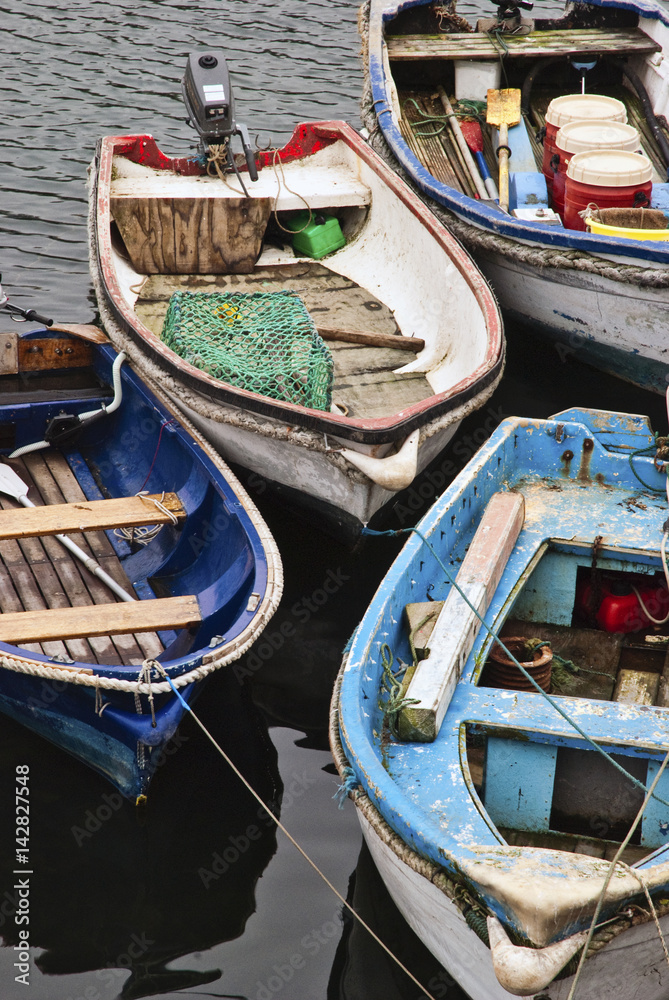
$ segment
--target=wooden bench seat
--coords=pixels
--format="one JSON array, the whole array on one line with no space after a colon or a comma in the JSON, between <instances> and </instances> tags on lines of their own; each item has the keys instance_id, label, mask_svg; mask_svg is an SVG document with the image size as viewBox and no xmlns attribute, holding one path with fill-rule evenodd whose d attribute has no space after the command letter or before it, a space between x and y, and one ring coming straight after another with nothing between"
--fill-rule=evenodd
<instances>
[{"instance_id":1,"label":"wooden bench seat","mask_svg":"<svg viewBox=\"0 0 669 1000\"><path fill-rule=\"evenodd\" d=\"M95 501L82 500L77 502L0 511L0 540L24 538L80 531L90 531L124 527L131 528L146 525L162 524L171 521L169 514L159 508L152 500L158 501L179 520L185 519L186 513L177 495L172 493L163 495L159 494L144 497L136 496Z\"/></svg>"},{"instance_id":2,"label":"wooden bench seat","mask_svg":"<svg viewBox=\"0 0 669 1000\"><path fill-rule=\"evenodd\" d=\"M202 618L196 596L180 596L130 602L7 613L0 615L0 641L11 643L39 642L58 639L86 638L93 636L180 629L200 622Z\"/></svg>"},{"instance_id":3,"label":"wooden bench seat","mask_svg":"<svg viewBox=\"0 0 669 1000\"><path fill-rule=\"evenodd\" d=\"M544 31L536 31L524 36L503 35L504 45L510 56L538 58L563 54L577 56L607 52L615 55L649 53L661 50L661 46L639 29L557 29ZM407 61L431 59L461 60L466 59L498 59L502 53L502 45L492 36L484 32L435 35L386 36L389 59L396 61Z\"/></svg>"}]
</instances>

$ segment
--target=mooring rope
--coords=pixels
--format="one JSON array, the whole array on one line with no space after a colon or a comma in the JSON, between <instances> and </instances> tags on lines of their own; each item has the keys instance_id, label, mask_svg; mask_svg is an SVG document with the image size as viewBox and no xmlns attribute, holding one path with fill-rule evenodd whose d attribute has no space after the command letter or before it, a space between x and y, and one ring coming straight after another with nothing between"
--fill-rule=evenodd
<instances>
[{"instance_id":1,"label":"mooring rope","mask_svg":"<svg viewBox=\"0 0 669 1000\"><path fill-rule=\"evenodd\" d=\"M170 685L183 707L191 716L231 769L275 824L288 839L353 917L372 937L376 942L402 970L423 993L426 1000L436 1000L433 996L398 958L365 921L332 883L296 840L281 821L272 811L212 735L182 696L160 664L156 663L156 667Z\"/></svg>"}]
</instances>

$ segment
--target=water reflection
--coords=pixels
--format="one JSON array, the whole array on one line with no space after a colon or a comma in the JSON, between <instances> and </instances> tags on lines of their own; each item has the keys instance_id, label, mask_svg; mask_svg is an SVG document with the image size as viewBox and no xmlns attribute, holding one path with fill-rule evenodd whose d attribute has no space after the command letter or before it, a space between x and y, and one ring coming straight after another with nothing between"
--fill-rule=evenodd
<instances>
[{"instance_id":1,"label":"water reflection","mask_svg":"<svg viewBox=\"0 0 669 1000\"><path fill-rule=\"evenodd\" d=\"M4 722L0 752L3 802L11 802L14 766L19 759L30 766L31 813L30 846L30 944L43 950L36 960L37 968L48 978L89 971L90 988L99 996L119 995L125 1000L199 987L220 979L219 968L190 968L188 960L168 969L175 960L239 937L255 908L255 885L277 849L274 823L192 721L187 718L167 751L164 768L158 772L143 814L85 767L74 764L64 769L64 756L11 722ZM230 674L214 676L197 703L198 716L275 815L280 807L282 788L275 750L264 724L245 691ZM0 893L12 893L16 880L12 830L5 829L0 850ZM4 909L2 934L8 946L18 944L18 927ZM55 983L48 996L61 995Z\"/></svg>"}]
</instances>

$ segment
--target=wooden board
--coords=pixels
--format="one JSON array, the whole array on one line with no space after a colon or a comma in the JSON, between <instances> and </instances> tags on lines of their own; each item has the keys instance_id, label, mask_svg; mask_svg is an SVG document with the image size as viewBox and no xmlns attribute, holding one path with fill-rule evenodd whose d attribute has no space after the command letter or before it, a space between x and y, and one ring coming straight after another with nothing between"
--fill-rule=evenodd
<instances>
[{"instance_id":1,"label":"wooden board","mask_svg":"<svg viewBox=\"0 0 669 1000\"><path fill-rule=\"evenodd\" d=\"M197 198L111 197L111 211L135 270L143 274L243 273L251 271L260 253L262 241L270 214L270 198Z\"/></svg>"},{"instance_id":2,"label":"wooden board","mask_svg":"<svg viewBox=\"0 0 669 1000\"><path fill-rule=\"evenodd\" d=\"M504 34L503 41L509 56L539 58L562 54L573 56L608 52L618 55L633 53L648 53L662 50L661 46L639 29L559 29L533 32L527 35ZM386 36L389 57L391 61L411 61L431 59L499 59L503 52L502 45L485 32L455 34Z\"/></svg>"},{"instance_id":3,"label":"wooden board","mask_svg":"<svg viewBox=\"0 0 669 1000\"><path fill-rule=\"evenodd\" d=\"M201 622L201 615L196 596L183 596L151 600L82 607L70 607L51 610L8 613L0 616L0 641L17 643L26 642L40 642L51 639L82 638L97 635L110 635L132 632L170 630L182 628Z\"/></svg>"},{"instance_id":4,"label":"wooden board","mask_svg":"<svg viewBox=\"0 0 669 1000\"><path fill-rule=\"evenodd\" d=\"M172 493L164 496L157 494L143 498L138 496L97 501L86 501L29 508L16 508L0 512L0 539L20 538L54 534L159 524L171 522L170 516L150 500L157 500L178 519L184 520L186 513L177 495Z\"/></svg>"},{"instance_id":5,"label":"wooden board","mask_svg":"<svg viewBox=\"0 0 669 1000\"><path fill-rule=\"evenodd\" d=\"M483 514L456 578L458 588L452 587L443 605L429 640L429 656L418 662L403 695L416 701L400 713L400 734L402 738L427 742L435 739L481 624L472 607L482 616L486 612L523 525L525 505L522 493L500 492L492 496Z\"/></svg>"},{"instance_id":6,"label":"wooden board","mask_svg":"<svg viewBox=\"0 0 669 1000\"><path fill-rule=\"evenodd\" d=\"M619 672L614 693L613 700L624 703L651 705L655 704L660 680L660 676L655 673L644 671L622 669Z\"/></svg>"},{"instance_id":7,"label":"wooden board","mask_svg":"<svg viewBox=\"0 0 669 1000\"><path fill-rule=\"evenodd\" d=\"M5 613L82 605L108 604L112 596L105 584L85 569L54 537L0 540L0 612ZM165 647L154 631L135 634L127 633L112 636L92 636L87 639L68 639L22 644L26 652L42 652L46 655L108 665L137 665L160 654ZM85 497L68 463L60 453L49 451L29 454L18 460L17 471L30 487L30 495L34 502L56 503L85 501ZM127 591L133 590L104 532L73 533L70 537L89 554ZM0 507L7 509L18 507L16 501L0 495Z\"/></svg>"}]
</instances>

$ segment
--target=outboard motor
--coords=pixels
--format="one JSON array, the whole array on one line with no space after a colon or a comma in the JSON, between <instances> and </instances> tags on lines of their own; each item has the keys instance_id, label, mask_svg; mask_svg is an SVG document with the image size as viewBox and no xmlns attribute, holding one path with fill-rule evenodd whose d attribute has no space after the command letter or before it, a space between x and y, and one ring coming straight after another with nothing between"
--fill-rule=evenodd
<instances>
[{"instance_id":1,"label":"outboard motor","mask_svg":"<svg viewBox=\"0 0 669 1000\"><path fill-rule=\"evenodd\" d=\"M493 3L498 7L497 20L497 29L504 33L515 34L524 34L528 29L532 30L528 22L524 22L522 17L521 10L532 10L534 5L533 0L493 0Z\"/></svg>"},{"instance_id":2,"label":"outboard motor","mask_svg":"<svg viewBox=\"0 0 669 1000\"><path fill-rule=\"evenodd\" d=\"M214 50L189 53L187 66L182 82L182 92L190 123L200 135L200 152L208 157L210 146L221 146L224 151L224 169L235 172L244 187L229 143L233 136L240 136L251 181L257 181L257 171L246 126L235 122L234 113L234 103L225 56L222 52Z\"/></svg>"}]
</instances>

